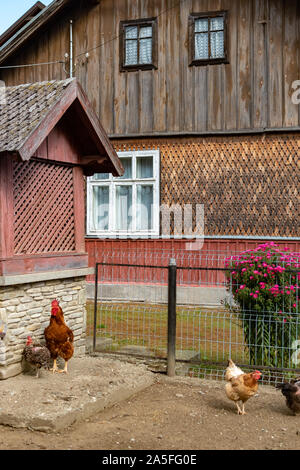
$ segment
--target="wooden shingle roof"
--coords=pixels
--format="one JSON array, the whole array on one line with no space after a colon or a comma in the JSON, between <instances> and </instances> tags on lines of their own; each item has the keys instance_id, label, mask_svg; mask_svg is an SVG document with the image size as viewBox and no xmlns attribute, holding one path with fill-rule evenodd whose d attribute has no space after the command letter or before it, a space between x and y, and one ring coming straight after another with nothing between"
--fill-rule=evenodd
<instances>
[{"instance_id":1,"label":"wooden shingle roof","mask_svg":"<svg viewBox=\"0 0 300 470\"><path fill-rule=\"evenodd\" d=\"M24 161L29 160L40 146L67 111L72 110L68 118L81 135L91 143L91 145L84 145L81 150L82 164L85 168L86 175L104 171L119 176L123 175L124 170L114 149L96 114L92 108L84 92L76 79L68 79L66 80L41 82L15 86L0 89L0 154L6 152L15 153ZM91 156L91 147L93 151Z\"/></svg>"},{"instance_id":2,"label":"wooden shingle roof","mask_svg":"<svg viewBox=\"0 0 300 470\"><path fill-rule=\"evenodd\" d=\"M60 100L65 89L72 80L43 82L7 87L1 91L0 100L0 152L8 151L10 152L19 151L36 127L40 124L51 108Z\"/></svg>"}]
</instances>

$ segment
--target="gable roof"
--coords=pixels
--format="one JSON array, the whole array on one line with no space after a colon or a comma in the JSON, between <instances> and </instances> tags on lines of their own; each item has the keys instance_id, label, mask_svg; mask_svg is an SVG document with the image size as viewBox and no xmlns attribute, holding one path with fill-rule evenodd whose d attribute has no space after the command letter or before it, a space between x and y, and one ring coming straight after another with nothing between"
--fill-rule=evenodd
<instances>
[{"instance_id":1,"label":"gable roof","mask_svg":"<svg viewBox=\"0 0 300 470\"><path fill-rule=\"evenodd\" d=\"M97 155L93 157L96 162L98 157L104 157L109 160L107 167L116 176L123 175L123 168L118 157L109 140L97 116L91 107L84 92L75 78L66 80L34 83L3 88L4 92L0 98L0 153L7 152L17 153L23 161L29 160L44 141L51 131L68 110L74 105L81 122L86 129L97 150ZM89 155L82 155L82 157L89 157Z\"/></svg>"},{"instance_id":2,"label":"gable roof","mask_svg":"<svg viewBox=\"0 0 300 470\"><path fill-rule=\"evenodd\" d=\"M43 9L33 18L30 21L26 22L24 26L16 30L15 34L9 35L5 43L0 44L0 64L10 57L16 51L41 28L58 15L64 9L76 1L77 0L53 0L48 6ZM92 4L99 3L100 0L85 0L85 3ZM9 30L8 29L2 36L6 36Z\"/></svg>"}]
</instances>

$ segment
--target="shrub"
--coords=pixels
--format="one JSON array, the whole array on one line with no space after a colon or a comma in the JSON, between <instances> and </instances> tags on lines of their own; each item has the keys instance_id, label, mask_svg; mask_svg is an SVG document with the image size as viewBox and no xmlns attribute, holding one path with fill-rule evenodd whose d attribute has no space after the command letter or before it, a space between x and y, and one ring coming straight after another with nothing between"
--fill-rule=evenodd
<instances>
[{"instance_id":1,"label":"shrub","mask_svg":"<svg viewBox=\"0 0 300 470\"><path fill-rule=\"evenodd\" d=\"M238 255L226 259L226 269L227 289L231 292L237 305L242 324L246 346L249 352L250 363L278 367L290 367L291 347L294 340L298 339L299 289L298 285L300 277L300 257L286 249L282 252L275 243L271 242L260 245L254 249L248 250Z\"/></svg>"}]
</instances>

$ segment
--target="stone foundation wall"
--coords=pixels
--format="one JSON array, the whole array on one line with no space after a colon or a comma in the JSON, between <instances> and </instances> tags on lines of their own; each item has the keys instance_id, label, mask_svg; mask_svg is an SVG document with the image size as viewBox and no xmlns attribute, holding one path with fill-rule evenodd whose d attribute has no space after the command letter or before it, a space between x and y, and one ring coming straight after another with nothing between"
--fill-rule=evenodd
<instances>
[{"instance_id":1,"label":"stone foundation wall","mask_svg":"<svg viewBox=\"0 0 300 470\"><path fill-rule=\"evenodd\" d=\"M55 298L59 300L64 313L65 322L74 331L74 356L79 357L85 355L86 313L86 277L77 277L75 278L63 279L4 287L0 287L0 320L7 325L7 332L4 340L0 342L0 379L4 379L17 374L21 372L22 353L28 335L32 336L33 340L44 342L44 330L48 325L50 320L51 302Z\"/></svg>"}]
</instances>

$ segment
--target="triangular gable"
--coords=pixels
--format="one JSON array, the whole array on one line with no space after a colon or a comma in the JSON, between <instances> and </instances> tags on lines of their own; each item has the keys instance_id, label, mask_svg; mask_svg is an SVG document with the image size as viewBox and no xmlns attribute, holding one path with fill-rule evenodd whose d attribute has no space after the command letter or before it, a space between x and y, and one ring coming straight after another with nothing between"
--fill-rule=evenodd
<instances>
[{"instance_id":1,"label":"triangular gable","mask_svg":"<svg viewBox=\"0 0 300 470\"><path fill-rule=\"evenodd\" d=\"M108 169L115 176L123 175L123 168L118 157L109 140L96 114L91 107L84 92L75 78L63 81L57 81L9 87L7 105L2 107L2 121L0 136L0 152L16 152L23 161L29 160L69 109L73 109L72 119L79 119L95 145L97 150L96 155L81 155L83 166L88 165L90 159L96 169L99 160L99 169L104 157L109 160Z\"/></svg>"}]
</instances>

